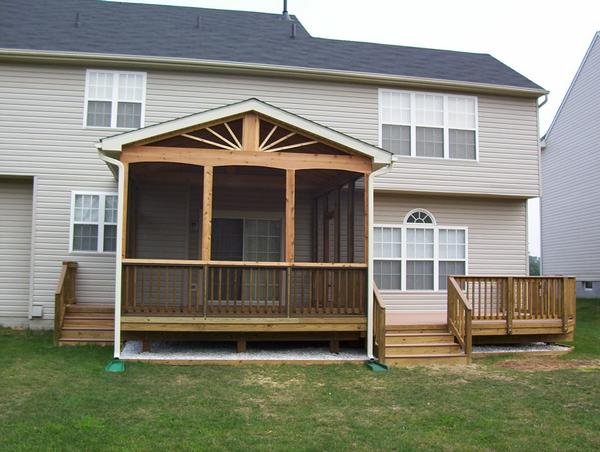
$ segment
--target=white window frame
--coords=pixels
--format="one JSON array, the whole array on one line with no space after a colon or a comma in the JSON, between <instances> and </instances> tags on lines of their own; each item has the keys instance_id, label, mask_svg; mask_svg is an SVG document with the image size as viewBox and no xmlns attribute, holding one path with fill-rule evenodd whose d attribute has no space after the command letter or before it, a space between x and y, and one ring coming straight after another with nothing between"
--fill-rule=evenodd
<instances>
[{"instance_id":1,"label":"white window frame","mask_svg":"<svg viewBox=\"0 0 600 452\"><path fill-rule=\"evenodd\" d=\"M117 225L117 223L105 223L105 200L107 196L114 196L118 198L118 193L116 192L75 191L71 191L71 198L70 223L69 246L69 254L102 254L115 255L116 251L104 251L104 225ZM77 222L77 224L98 224L98 236L96 250L74 250L73 245L75 220L74 216L75 210L75 197L78 195L99 196L98 217L98 223L85 223ZM120 215L118 211L116 215Z\"/></svg>"},{"instance_id":2,"label":"white window frame","mask_svg":"<svg viewBox=\"0 0 600 452\"><path fill-rule=\"evenodd\" d=\"M592 291L593 289L593 281L582 281L582 285L584 290L587 291ZM587 287L588 282L590 285L590 287Z\"/></svg>"},{"instance_id":3,"label":"white window frame","mask_svg":"<svg viewBox=\"0 0 600 452\"><path fill-rule=\"evenodd\" d=\"M401 259L385 258L374 258L374 260L401 260L401 290L381 290L381 292L396 293L400 292L405 293L446 293L447 290L439 290L439 261L465 262L465 275L469 275L469 270L468 265L469 261L468 242L469 244L468 227L462 226L441 225L437 223L435 218L431 213L424 209L413 209L405 215L403 223L398 223L374 224L374 227L384 227L401 229ZM408 260L413 261L433 261L433 290L407 290L406 278L407 274L406 269ZM433 245L433 258L408 258L407 253L407 229L432 229L434 234ZM465 232L465 259L439 259L439 230L461 230ZM409 216L416 211L420 211L429 215L434 223L429 224L425 223L407 223Z\"/></svg>"},{"instance_id":4,"label":"white window frame","mask_svg":"<svg viewBox=\"0 0 600 452\"><path fill-rule=\"evenodd\" d=\"M412 158L442 160L449 160L463 162L479 162L479 146L478 97L459 94L432 92L400 90L381 88L378 91L378 146L382 147L383 136L382 135L383 125L389 125L410 126L410 155L393 155L391 160L396 161L407 158ZM416 103L415 96L418 94L425 94L443 96L443 126L427 126L419 125L419 127L443 128L444 152L444 157L416 156L416 130L417 126L416 115ZM455 130L467 130L475 132L475 159L453 158L450 157L449 131L452 127L449 127L448 97L453 97L466 98L474 100L475 110L475 129L465 128ZM410 102L411 124L395 123L389 122L383 123L383 95L386 93L410 94Z\"/></svg>"},{"instance_id":5,"label":"white window frame","mask_svg":"<svg viewBox=\"0 0 600 452\"><path fill-rule=\"evenodd\" d=\"M401 233L401 248L400 257L389 257L383 258L373 257L373 261L396 261L401 263L401 289L406 286L404 284L405 258L404 260L406 250L405 245L405 233L402 225L392 224L379 223L373 225L373 229L378 228L389 228L400 229ZM381 289L380 292L397 292L399 289Z\"/></svg>"},{"instance_id":6,"label":"white window frame","mask_svg":"<svg viewBox=\"0 0 600 452\"><path fill-rule=\"evenodd\" d=\"M119 99L118 90L119 74L141 75L143 79L140 124L140 128L145 126L146 89L147 79L147 72L94 69L86 69L84 101L83 129L120 130L136 130L132 128L117 127L117 112ZM111 104L111 124L109 127L97 126L87 126L88 107L89 101L108 101L105 99L97 99L89 98L89 77L91 73L109 73L113 74L113 86Z\"/></svg>"}]
</instances>

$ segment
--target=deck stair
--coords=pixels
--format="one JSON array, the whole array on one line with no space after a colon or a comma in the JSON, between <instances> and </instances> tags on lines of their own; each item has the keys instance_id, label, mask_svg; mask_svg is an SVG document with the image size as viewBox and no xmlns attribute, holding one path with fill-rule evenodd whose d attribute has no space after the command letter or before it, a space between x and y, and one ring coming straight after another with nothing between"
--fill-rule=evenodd
<instances>
[{"instance_id":1,"label":"deck stair","mask_svg":"<svg viewBox=\"0 0 600 452\"><path fill-rule=\"evenodd\" d=\"M437 364L468 364L468 358L454 338L449 332L447 324L442 323L398 325L388 324L385 329L385 364L393 366L403 366Z\"/></svg>"},{"instance_id":2,"label":"deck stair","mask_svg":"<svg viewBox=\"0 0 600 452\"><path fill-rule=\"evenodd\" d=\"M67 304L65 312L64 321L60 332L59 345L84 345L88 344L101 345L112 345L114 334L114 306L103 304Z\"/></svg>"}]
</instances>

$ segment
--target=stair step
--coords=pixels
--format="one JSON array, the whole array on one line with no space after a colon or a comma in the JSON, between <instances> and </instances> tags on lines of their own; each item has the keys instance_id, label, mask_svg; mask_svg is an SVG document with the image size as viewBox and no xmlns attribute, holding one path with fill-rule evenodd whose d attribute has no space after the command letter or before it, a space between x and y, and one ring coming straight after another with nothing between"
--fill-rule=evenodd
<instances>
[{"instance_id":1,"label":"stair step","mask_svg":"<svg viewBox=\"0 0 600 452\"><path fill-rule=\"evenodd\" d=\"M418 343L445 342L453 342L453 335L446 332L420 333L397 333L386 333L385 338L386 344L414 344Z\"/></svg>"},{"instance_id":2,"label":"stair step","mask_svg":"<svg viewBox=\"0 0 600 452\"><path fill-rule=\"evenodd\" d=\"M457 353L455 354L444 354L440 355L434 354L414 355L397 357L386 357L385 364L392 366L412 366L421 365L444 364L452 364L457 365L464 364L468 364L468 359L466 355L462 353Z\"/></svg>"},{"instance_id":3,"label":"stair step","mask_svg":"<svg viewBox=\"0 0 600 452\"><path fill-rule=\"evenodd\" d=\"M114 314L114 306L106 304L72 304L66 306L66 313L93 313Z\"/></svg>"},{"instance_id":4,"label":"stair step","mask_svg":"<svg viewBox=\"0 0 600 452\"><path fill-rule=\"evenodd\" d=\"M414 333L418 334L441 333L448 333L449 331L447 325L386 325L386 333Z\"/></svg>"},{"instance_id":5,"label":"stair step","mask_svg":"<svg viewBox=\"0 0 600 452\"><path fill-rule=\"evenodd\" d=\"M97 339L90 339L68 338L59 338L59 345L67 345L71 346L86 345L113 345L113 340Z\"/></svg>"},{"instance_id":6,"label":"stair step","mask_svg":"<svg viewBox=\"0 0 600 452\"><path fill-rule=\"evenodd\" d=\"M432 343L410 344L396 344L390 345L386 344L386 358L391 357L389 358L403 357L406 355L422 355L426 354L437 355L442 355L455 353L459 353L461 350L460 345L452 342L448 342L444 343Z\"/></svg>"},{"instance_id":7,"label":"stair step","mask_svg":"<svg viewBox=\"0 0 600 452\"><path fill-rule=\"evenodd\" d=\"M77 325L63 325L63 331L74 331L78 330L85 331L109 331L113 333L114 329L112 324L108 325L99 325L95 324L93 325L83 325L85 326Z\"/></svg>"},{"instance_id":8,"label":"stair step","mask_svg":"<svg viewBox=\"0 0 600 452\"><path fill-rule=\"evenodd\" d=\"M63 329L60 340L67 339L74 339L86 341L94 340L98 340L111 341L114 336L114 332L109 330L69 330Z\"/></svg>"},{"instance_id":9,"label":"stair step","mask_svg":"<svg viewBox=\"0 0 600 452\"><path fill-rule=\"evenodd\" d=\"M114 320L84 321L86 320L65 320L63 324L63 328L80 329L84 329L88 328L97 329L97 328L114 330Z\"/></svg>"},{"instance_id":10,"label":"stair step","mask_svg":"<svg viewBox=\"0 0 600 452\"><path fill-rule=\"evenodd\" d=\"M73 320L81 321L88 321L92 322L101 321L114 321L114 316L98 313L100 314L94 314L66 314L64 321L75 321Z\"/></svg>"}]
</instances>

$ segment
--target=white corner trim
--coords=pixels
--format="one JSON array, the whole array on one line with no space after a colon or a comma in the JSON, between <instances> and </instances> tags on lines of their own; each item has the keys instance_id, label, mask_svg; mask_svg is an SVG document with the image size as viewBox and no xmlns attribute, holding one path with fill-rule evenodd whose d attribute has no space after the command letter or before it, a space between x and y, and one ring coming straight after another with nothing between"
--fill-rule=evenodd
<instances>
[{"instance_id":1,"label":"white corner trim","mask_svg":"<svg viewBox=\"0 0 600 452\"><path fill-rule=\"evenodd\" d=\"M122 247L123 219L125 182L124 177L124 166L119 160L113 159L99 152L100 158L108 164L118 167L118 202L117 231L115 281L115 298L114 303L115 307L114 316L114 358L119 358L121 353L121 330L120 326L121 322L121 292L122 270Z\"/></svg>"}]
</instances>

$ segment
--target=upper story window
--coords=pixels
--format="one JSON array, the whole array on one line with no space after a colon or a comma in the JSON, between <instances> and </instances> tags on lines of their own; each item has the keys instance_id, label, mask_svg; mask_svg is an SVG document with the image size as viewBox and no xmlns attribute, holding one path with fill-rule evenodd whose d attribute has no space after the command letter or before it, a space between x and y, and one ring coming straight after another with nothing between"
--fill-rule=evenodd
<instances>
[{"instance_id":1,"label":"upper story window","mask_svg":"<svg viewBox=\"0 0 600 452\"><path fill-rule=\"evenodd\" d=\"M396 155L407 156L477 160L477 97L392 90L380 90L380 146Z\"/></svg>"},{"instance_id":2,"label":"upper story window","mask_svg":"<svg viewBox=\"0 0 600 452\"><path fill-rule=\"evenodd\" d=\"M86 74L85 103L85 126L90 127L119 128L138 128L142 126L144 121L146 74L141 72L131 72L96 70L88 70Z\"/></svg>"},{"instance_id":3,"label":"upper story window","mask_svg":"<svg viewBox=\"0 0 600 452\"><path fill-rule=\"evenodd\" d=\"M115 252L116 248L117 222L117 195L112 193L82 193L73 193L71 215L71 251L104 252Z\"/></svg>"}]
</instances>

